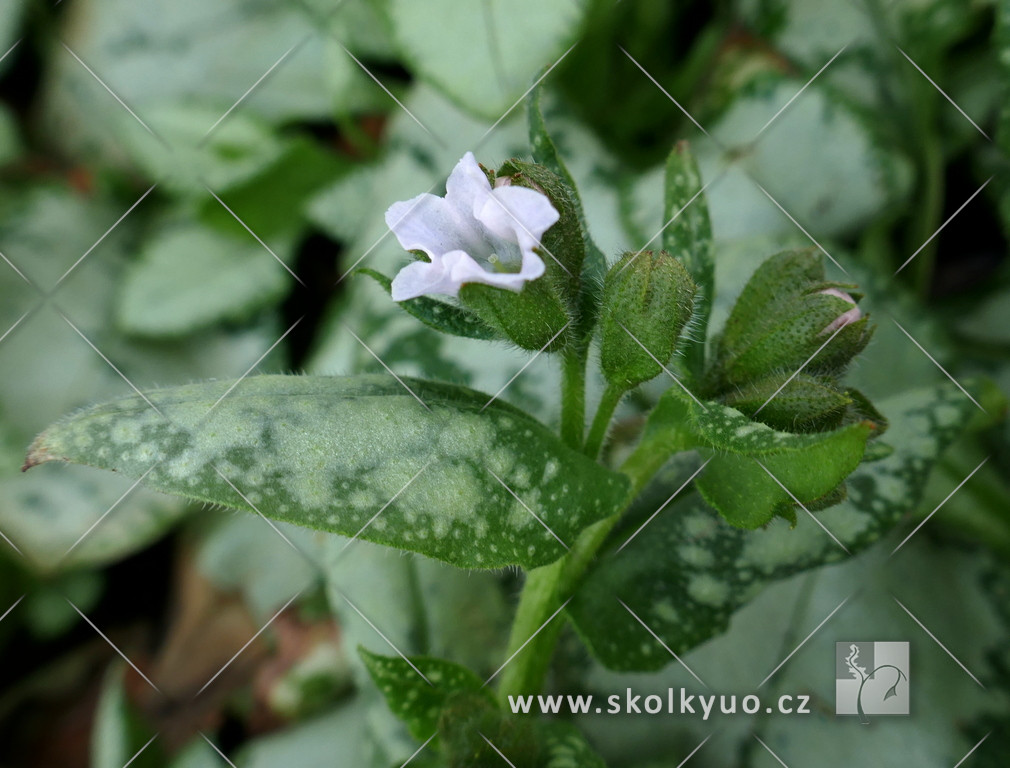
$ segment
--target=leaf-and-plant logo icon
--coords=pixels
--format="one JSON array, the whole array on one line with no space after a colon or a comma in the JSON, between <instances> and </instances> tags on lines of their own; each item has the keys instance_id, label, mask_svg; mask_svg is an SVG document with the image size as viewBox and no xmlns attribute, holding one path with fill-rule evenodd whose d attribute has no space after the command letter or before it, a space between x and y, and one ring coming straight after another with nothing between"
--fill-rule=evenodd
<instances>
[{"instance_id":1,"label":"leaf-and-plant logo icon","mask_svg":"<svg viewBox=\"0 0 1010 768\"><path fill-rule=\"evenodd\" d=\"M836 644L836 714L856 714L864 724L869 722L868 715L909 715L909 655L907 642L841 642Z\"/></svg>"}]
</instances>

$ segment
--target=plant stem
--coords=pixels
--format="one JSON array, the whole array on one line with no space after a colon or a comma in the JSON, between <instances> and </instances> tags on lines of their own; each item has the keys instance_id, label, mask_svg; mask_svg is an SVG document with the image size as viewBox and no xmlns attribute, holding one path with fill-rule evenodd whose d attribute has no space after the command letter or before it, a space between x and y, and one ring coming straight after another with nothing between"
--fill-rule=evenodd
<instances>
[{"instance_id":1,"label":"plant stem","mask_svg":"<svg viewBox=\"0 0 1010 768\"><path fill-rule=\"evenodd\" d=\"M620 518L620 512L585 529L567 555L554 563L533 570L528 573L512 628L506 658L511 660L503 669L498 696L504 703L509 696L537 694L542 688L560 632L564 625L564 618L556 615L571 597L596 553Z\"/></svg>"},{"instance_id":2,"label":"plant stem","mask_svg":"<svg viewBox=\"0 0 1010 768\"><path fill-rule=\"evenodd\" d=\"M621 398L626 390L613 384L608 384L601 399L585 444L584 453L591 458L595 459L598 455L603 444L613 414Z\"/></svg>"},{"instance_id":3,"label":"plant stem","mask_svg":"<svg viewBox=\"0 0 1010 768\"><path fill-rule=\"evenodd\" d=\"M585 426L585 374L588 345L580 343L572 344L563 354L562 365L561 439L569 446L578 450L582 445Z\"/></svg>"}]
</instances>

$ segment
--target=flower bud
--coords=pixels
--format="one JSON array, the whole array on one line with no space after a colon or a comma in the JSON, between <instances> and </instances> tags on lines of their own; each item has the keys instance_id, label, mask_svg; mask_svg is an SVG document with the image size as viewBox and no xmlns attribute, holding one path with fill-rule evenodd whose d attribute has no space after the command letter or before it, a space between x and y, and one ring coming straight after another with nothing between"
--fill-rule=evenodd
<instances>
[{"instance_id":1,"label":"flower bud","mask_svg":"<svg viewBox=\"0 0 1010 768\"><path fill-rule=\"evenodd\" d=\"M818 377L801 373L789 379L790 374L782 373L743 386L728 393L723 399L724 403L775 429L791 432L808 432L829 430L839 426L853 400L838 389L831 377Z\"/></svg>"},{"instance_id":2,"label":"flower bud","mask_svg":"<svg viewBox=\"0 0 1010 768\"><path fill-rule=\"evenodd\" d=\"M694 297L697 287L681 262L664 251L627 252L609 271L605 279L601 323L601 365L604 375L612 385L629 389L658 375L671 358L681 333L692 313Z\"/></svg>"},{"instance_id":3,"label":"flower bud","mask_svg":"<svg viewBox=\"0 0 1010 768\"><path fill-rule=\"evenodd\" d=\"M779 374L787 377L801 368L806 374L838 377L851 359L866 346L872 333L867 320L855 305L858 297L842 290L852 287L825 282L821 258L815 251L790 251L772 257L759 267L745 287L732 311L719 344L715 362L706 380L706 387L719 393Z\"/></svg>"}]
</instances>

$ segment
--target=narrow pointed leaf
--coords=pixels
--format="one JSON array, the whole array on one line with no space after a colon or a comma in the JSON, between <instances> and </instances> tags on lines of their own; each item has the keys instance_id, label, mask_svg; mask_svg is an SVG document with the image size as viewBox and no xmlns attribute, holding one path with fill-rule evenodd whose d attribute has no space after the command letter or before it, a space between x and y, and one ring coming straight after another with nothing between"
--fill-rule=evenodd
<instances>
[{"instance_id":1,"label":"narrow pointed leaf","mask_svg":"<svg viewBox=\"0 0 1010 768\"><path fill-rule=\"evenodd\" d=\"M627 480L564 446L556 436L522 412L478 392L445 384L380 376L347 377L261 376L238 382L210 382L160 390L98 405L74 414L45 430L31 446L25 468L55 460L93 465L143 479L148 487L198 500L256 512L272 518L418 552L459 566L485 568L515 565L531 568L557 560L584 527L619 510L627 492Z\"/></svg>"}]
</instances>

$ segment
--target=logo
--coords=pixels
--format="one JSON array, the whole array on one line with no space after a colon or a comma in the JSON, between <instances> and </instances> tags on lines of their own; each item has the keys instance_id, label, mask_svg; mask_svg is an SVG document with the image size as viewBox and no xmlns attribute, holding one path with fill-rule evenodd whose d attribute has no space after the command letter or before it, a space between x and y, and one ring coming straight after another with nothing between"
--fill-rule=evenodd
<instances>
[{"instance_id":1,"label":"logo","mask_svg":"<svg viewBox=\"0 0 1010 768\"><path fill-rule=\"evenodd\" d=\"M837 642L836 647L836 715L858 715L863 723L869 723L868 715L909 715L909 642Z\"/></svg>"}]
</instances>

